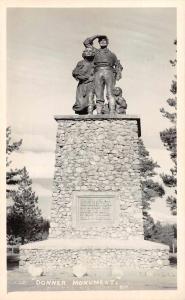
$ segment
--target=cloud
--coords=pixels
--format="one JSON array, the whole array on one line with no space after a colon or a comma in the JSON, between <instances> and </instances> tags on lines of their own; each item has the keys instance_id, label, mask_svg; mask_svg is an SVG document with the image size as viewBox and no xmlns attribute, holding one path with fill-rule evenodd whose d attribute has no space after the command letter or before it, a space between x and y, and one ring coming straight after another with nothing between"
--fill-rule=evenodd
<instances>
[{"instance_id":1,"label":"cloud","mask_svg":"<svg viewBox=\"0 0 185 300\"><path fill-rule=\"evenodd\" d=\"M52 200L51 196L49 197L45 197L39 196L38 202L39 208L40 208L42 212L42 216L48 219L50 219L51 208L51 204Z\"/></svg>"},{"instance_id":2,"label":"cloud","mask_svg":"<svg viewBox=\"0 0 185 300\"><path fill-rule=\"evenodd\" d=\"M169 172L170 168L173 166L172 163L171 158L170 160L170 155L169 151L168 151L164 148L165 149L153 148L149 148L147 147L148 152L149 150L150 155L153 159L154 161L158 161L157 162L161 168L157 171L160 173L167 172Z\"/></svg>"},{"instance_id":3,"label":"cloud","mask_svg":"<svg viewBox=\"0 0 185 300\"><path fill-rule=\"evenodd\" d=\"M176 217L172 215L170 209L167 205L166 200L166 198L168 194L167 192L166 195L164 197L160 198L159 197L155 199L155 201L151 203L151 209L149 212L156 222L157 220L159 221L169 223L176 223Z\"/></svg>"},{"instance_id":4,"label":"cloud","mask_svg":"<svg viewBox=\"0 0 185 300\"><path fill-rule=\"evenodd\" d=\"M39 197L51 197L52 193L52 191L46 188L39 184L35 183L33 183L33 188L36 193Z\"/></svg>"},{"instance_id":5,"label":"cloud","mask_svg":"<svg viewBox=\"0 0 185 300\"><path fill-rule=\"evenodd\" d=\"M52 178L33 178L33 190L36 194L38 197L38 205L42 212L42 216L48 219L49 218L50 218L51 207L52 197Z\"/></svg>"},{"instance_id":6,"label":"cloud","mask_svg":"<svg viewBox=\"0 0 185 300\"><path fill-rule=\"evenodd\" d=\"M38 152L24 151L26 152L22 152L14 153L12 156L12 167L22 168L22 167L26 166L31 178L52 178L54 174L54 166L55 160L54 153L52 152Z\"/></svg>"},{"instance_id":7,"label":"cloud","mask_svg":"<svg viewBox=\"0 0 185 300\"><path fill-rule=\"evenodd\" d=\"M168 215L164 213L156 211L152 211L151 209L151 215L154 219L155 221L159 221L163 223L172 224L176 224L177 222L177 217L172 215Z\"/></svg>"},{"instance_id":8,"label":"cloud","mask_svg":"<svg viewBox=\"0 0 185 300\"><path fill-rule=\"evenodd\" d=\"M55 147L55 140L50 139L44 136L45 135L37 134L22 133L18 134L12 134L13 139L17 141L18 140L22 139L23 141L22 145L21 146L21 150L25 151L38 152L49 152L54 151Z\"/></svg>"}]
</instances>

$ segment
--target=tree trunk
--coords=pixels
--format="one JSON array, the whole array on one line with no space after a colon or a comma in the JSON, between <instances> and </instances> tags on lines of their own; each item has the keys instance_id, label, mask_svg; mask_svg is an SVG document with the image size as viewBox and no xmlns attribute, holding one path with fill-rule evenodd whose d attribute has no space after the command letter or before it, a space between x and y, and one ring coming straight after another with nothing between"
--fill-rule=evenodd
<instances>
[{"instance_id":1,"label":"tree trunk","mask_svg":"<svg viewBox=\"0 0 185 300\"><path fill-rule=\"evenodd\" d=\"M21 244L24 245L24 237L21 237Z\"/></svg>"}]
</instances>

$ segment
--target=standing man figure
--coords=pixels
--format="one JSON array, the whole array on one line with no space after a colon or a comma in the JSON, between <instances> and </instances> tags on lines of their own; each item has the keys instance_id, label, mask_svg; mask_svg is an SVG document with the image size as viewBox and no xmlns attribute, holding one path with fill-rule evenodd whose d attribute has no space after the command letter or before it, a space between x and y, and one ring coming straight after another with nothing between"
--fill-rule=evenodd
<instances>
[{"instance_id":1,"label":"standing man figure","mask_svg":"<svg viewBox=\"0 0 185 300\"><path fill-rule=\"evenodd\" d=\"M110 51L107 47L109 42L107 36L103 35L96 35L86 39L84 42L85 48L93 48L95 52L94 63L94 80L95 86L96 102L96 106L97 114L102 114L102 109L104 105L104 90L106 85L106 95L109 103L109 107L110 113L115 113L115 101L113 93L113 89L117 80L121 79L121 72L123 68L120 63L115 54ZM93 42L97 37L100 46L100 50L93 47Z\"/></svg>"}]
</instances>

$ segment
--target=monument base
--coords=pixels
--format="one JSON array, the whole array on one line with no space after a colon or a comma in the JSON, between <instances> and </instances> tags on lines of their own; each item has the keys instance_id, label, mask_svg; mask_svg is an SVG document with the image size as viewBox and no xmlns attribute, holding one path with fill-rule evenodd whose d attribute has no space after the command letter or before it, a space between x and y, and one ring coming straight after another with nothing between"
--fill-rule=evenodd
<instances>
[{"instance_id":1,"label":"monument base","mask_svg":"<svg viewBox=\"0 0 185 300\"><path fill-rule=\"evenodd\" d=\"M128 267L136 270L161 269L165 266L169 265L169 247L165 245L144 240L129 240L107 239L49 239L43 241L35 242L24 245L20 247L20 267L25 270L30 264L36 266L42 267L45 273L52 271L65 271L65 269L72 269L76 265L85 265L87 270L96 269L113 268L117 266L120 268Z\"/></svg>"}]
</instances>

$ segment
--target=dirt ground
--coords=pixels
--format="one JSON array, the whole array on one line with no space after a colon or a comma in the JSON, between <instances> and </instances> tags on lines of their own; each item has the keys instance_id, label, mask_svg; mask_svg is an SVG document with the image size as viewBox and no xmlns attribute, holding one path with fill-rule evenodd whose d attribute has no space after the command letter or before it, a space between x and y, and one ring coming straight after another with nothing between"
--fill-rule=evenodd
<instances>
[{"instance_id":1,"label":"dirt ground","mask_svg":"<svg viewBox=\"0 0 185 300\"><path fill-rule=\"evenodd\" d=\"M8 292L19 291L61 291L84 290L159 290L169 290L177 288L177 280L176 275L177 271L176 266L168 266L164 271L156 270L151 273L133 273L133 271L129 271L129 269L120 276L114 276L109 273L104 273L100 274L99 272L92 274L87 274L81 278L77 278L70 272L64 272L48 274L44 276L39 276L35 278L31 277L29 273L21 271L16 267L12 268L8 270Z\"/></svg>"}]
</instances>

